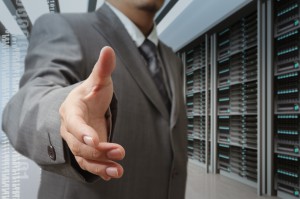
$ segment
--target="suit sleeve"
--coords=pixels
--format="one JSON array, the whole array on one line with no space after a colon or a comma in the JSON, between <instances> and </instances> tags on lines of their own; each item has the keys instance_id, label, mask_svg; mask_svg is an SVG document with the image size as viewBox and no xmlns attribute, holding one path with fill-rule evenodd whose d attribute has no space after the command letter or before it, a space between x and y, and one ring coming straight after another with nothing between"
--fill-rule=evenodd
<instances>
[{"instance_id":1,"label":"suit sleeve","mask_svg":"<svg viewBox=\"0 0 300 199\"><path fill-rule=\"evenodd\" d=\"M10 101L6 106L3 115L2 127L14 148L20 153L36 162L42 169L85 182L95 181L98 177L79 169L73 156L64 142L60 135L60 117L58 111L61 104L72 89L87 77L86 73L84 57L79 41L69 24L64 20L62 16L54 14L48 14L38 19L35 24L32 33L25 63L25 72L20 82L20 90ZM53 149L52 151L56 157L49 155L49 149Z\"/></svg>"}]
</instances>

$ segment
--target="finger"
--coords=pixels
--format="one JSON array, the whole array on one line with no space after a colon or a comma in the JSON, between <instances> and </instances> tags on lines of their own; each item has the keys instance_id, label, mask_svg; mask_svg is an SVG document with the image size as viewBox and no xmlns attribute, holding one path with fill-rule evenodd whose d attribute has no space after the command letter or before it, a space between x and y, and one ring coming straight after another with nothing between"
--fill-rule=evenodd
<instances>
[{"instance_id":1,"label":"finger","mask_svg":"<svg viewBox=\"0 0 300 199\"><path fill-rule=\"evenodd\" d=\"M119 164L115 162L111 161L105 162L99 162L95 161L87 160L81 157L77 156L75 156L75 158L79 165L82 169L99 176L103 178L103 179L114 178L121 178L124 172L123 167Z\"/></svg>"},{"instance_id":2,"label":"finger","mask_svg":"<svg viewBox=\"0 0 300 199\"><path fill-rule=\"evenodd\" d=\"M96 127L98 132L93 128L91 126L87 125L83 118L85 117L83 116L78 116L74 114L73 114L66 118L65 119L65 125L66 131L72 134L81 142L93 147L97 146L100 142L106 142L107 140L107 134L106 123L105 119L95 122Z\"/></svg>"},{"instance_id":3,"label":"finger","mask_svg":"<svg viewBox=\"0 0 300 199\"><path fill-rule=\"evenodd\" d=\"M86 159L95 160L100 160L104 161L107 160L106 152L105 151L101 151L96 149L81 142L75 137L71 134L67 132L67 133L64 134L63 138L66 142L70 150L73 154L74 156L78 156L82 157Z\"/></svg>"},{"instance_id":4,"label":"finger","mask_svg":"<svg viewBox=\"0 0 300 199\"><path fill-rule=\"evenodd\" d=\"M99 161L122 160L124 157L124 149L120 145L111 143L107 144L107 146L100 149L89 146L77 140L78 139L71 134L67 132L68 133L65 133L63 137L71 151L74 156L79 156L86 159L90 160Z\"/></svg>"},{"instance_id":5,"label":"finger","mask_svg":"<svg viewBox=\"0 0 300 199\"><path fill-rule=\"evenodd\" d=\"M97 85L98 90L101 86L104 86L111 82L111 74L113 71L115 67L115 55L114 51L111 47L105 46L107 47L102 48L98 60L95 65L92 72L89 77L88 76L87 82L95 86Z\"/></svg>"},{"instance_id":6,"label":"finger","mask_svg":"<svg viewBox=\"0 0 300 199\"><path fill-rule=\"evenodd\" d=\"M115 143L101 142L95 147L99 150L103 151L107 151L106 155L109 159L116 160L120 160L124 159L125 155L125 149L120 145Z\"/></svg>"},{"instance_id":7,"label":"finger","mask_svg":"<svg viewBox=\"0 0 300 199\"><path fill-rule=\"evenodd\" d=\"M99 58L94 67L92 72L88 78L83 83L79 88L79 92L85 94L83 100L87 106L89 110L90 116L95 118L104 117L106 113L112 99L113 93L113 84L112 80L111 75L115 67L115 54L112 48L108 47L103 47L100 53Z\"/></svg>"}]
</instances>

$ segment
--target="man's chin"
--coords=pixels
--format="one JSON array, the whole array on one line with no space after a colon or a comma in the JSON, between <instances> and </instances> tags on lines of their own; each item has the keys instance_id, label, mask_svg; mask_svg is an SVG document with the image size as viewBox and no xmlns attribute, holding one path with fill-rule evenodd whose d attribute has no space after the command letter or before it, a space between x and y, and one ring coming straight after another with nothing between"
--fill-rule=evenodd
<instances>
[{"instance_id":1,"label":"man's chin","mask_svg":"<svg viewBox=\"0 0 300 199\"><path fill-rule=\"evenodd\" d=\"M157 5L158 4L154 2L154 3L142 5L139 6L139 9L149 12L154 13L154 14L159 10L161 6Z\"/></svg>"}]
</instances>

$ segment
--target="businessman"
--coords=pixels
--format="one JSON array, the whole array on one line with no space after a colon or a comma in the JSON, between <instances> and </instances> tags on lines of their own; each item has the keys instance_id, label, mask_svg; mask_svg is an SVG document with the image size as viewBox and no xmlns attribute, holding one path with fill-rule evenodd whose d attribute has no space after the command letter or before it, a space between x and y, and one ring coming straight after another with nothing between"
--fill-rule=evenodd
<instances>
[{"instance_id":1,"label":"businessman","mask_svg":"<svg viewBox=\"0 0 300 199\"><path fill-rule=\"evenodd\" d=\"M78 14L47 14L37 20L32 31L25 66L25 72L20 83L20 90L8 103L3 114L3 128L15 149L37 163L42 169L41 183L39 190L39 198L54 199L60 198L119 199L183 199L185 194L187 151L186 126L186 115L183 94L182 65L171 49L158 40L153 20L157 10L163 5L163 0L107 0L103 6L94 13Z\"/></svg>"}]
</instances>

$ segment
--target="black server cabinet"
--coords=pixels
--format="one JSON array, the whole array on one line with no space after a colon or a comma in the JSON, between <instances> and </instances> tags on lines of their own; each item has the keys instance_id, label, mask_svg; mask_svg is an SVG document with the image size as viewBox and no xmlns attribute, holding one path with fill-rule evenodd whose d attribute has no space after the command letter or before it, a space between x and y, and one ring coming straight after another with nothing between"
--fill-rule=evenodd
<instances>
[{"instance_id":1,"label":"black server cabinet","mask_svg":"<svg viewBox=\"0 0 300 199\"><path fill-rule=\"evenodd\" d=\"M257 172L258 166L257 161L257 116L258 112L257 108L258 102L258 73L257 50L258 46L257 33L257 12L254 12L240 19L240 20L224 29L216 34L216 88L216 101L217 105L216 112L217 116L216 127L217 155L217 170L222 174L255 187L257 182Z\"/></svg>"},{"instance_id":2,"label":"black server cabinet","mask_svg":"<svg viewBox=\"0 0 300 199\"><path fill-rule=\"evenodd\" d=\"M274 154L273 152L274 163L273 174L275 178L274 183L274 189L277 190L277 195L282 198L300 198L299 192L300 186L300 164L299 162L300 154L299 150L300 146L299 136L300 130L300 75L300 20L300 0L277 0L273 2L273 13L274 27L273 31L274 35L273 42L274 46L273 57L273 89L274 104L273 111L274 115L273 120L273 136Z\"/></svg>"},{"instance_id":3,"label":"black server cabinet","mask_svg":"<svg viewBox=\"0 0 300 199\"><path fill-rule=\"evenodd\" d=\"M188 151L189 157L194 162L206 167L208 171L226 176L256 188L259 195L265 193L265 174L263 169L265 165L263 158L265 145L263 134L265 130L261 122L264 109L262 102L265 96L262 83L264 74L262 70L264 56L262 46L264 6L264 1L250 1L216 25L179 51L185 66L185 72L184 76L186 88L185 88L188 124Z\"/></svg>"},{"instance_id":4,"label":"black server cabinet","mask_svg":"<svg viewBox=\"0 0 300 199\"><path fill-rule=\"evenodd\" d=\"M180 53L182 55L185 66L185 81L186 87L185 91L186 97L186 101L188 124L188 154L189 158L195 161L201 165L201 166L206 167L210 162L210 156L208 152L210 149L210 132L210 121L209 116L210 110L209 106L210 90L210 79L209 48L208 41L205 37L197 44L189 47Z\"/></svg>"}]
</instances>

